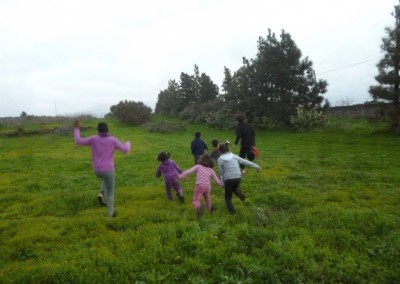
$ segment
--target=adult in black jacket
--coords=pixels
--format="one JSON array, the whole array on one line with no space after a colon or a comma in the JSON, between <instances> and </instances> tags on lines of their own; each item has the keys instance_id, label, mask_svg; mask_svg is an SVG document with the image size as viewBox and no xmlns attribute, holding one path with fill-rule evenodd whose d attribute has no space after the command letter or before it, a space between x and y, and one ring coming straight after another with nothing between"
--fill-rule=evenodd
<instances>
[{"instance_id":1,"label":"adult in black jacket","mask_svg":"<svg viewBox=\"0 0 400 284\"><path fill-rule=\"evenodd\" d=\"M245 119L244 115L238 115L236 119L238 123L236 127L236 139L234 144L237 145L241 140L241 144L239 156L242 158L246 158L246 156L249 161L254 161L255 156L252 150L252 147L255 146L255 132L253 128L246 122L245 123ZM243 168L244 170L244 166L240 166Z\"/></svg>"}]
</instances>

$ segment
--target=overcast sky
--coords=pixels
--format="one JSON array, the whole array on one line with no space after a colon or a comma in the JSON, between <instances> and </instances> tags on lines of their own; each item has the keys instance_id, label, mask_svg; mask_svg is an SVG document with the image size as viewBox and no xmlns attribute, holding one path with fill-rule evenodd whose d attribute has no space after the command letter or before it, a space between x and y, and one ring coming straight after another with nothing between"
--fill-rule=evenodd
<instances>
[{"instance_id":1,"label":"overcast sky","mask_svg":"<svg viewBox=\"0 0 400 284\"><path fill-rule=\"evenodd\" d=\"M394 19L391 15L398 1L392 0L205 0L149 0L145 1L125 0L0 0L0 117L19 116L22 111L32 115L66 115L89 114L102 116L109 112L110 107L122 100L140 101L154 109L159 92L167 88L168 80L173 79L179 82L181 72L193 74L195 64L220 87L223 79L224 65L233 72L242 66L242 57L255 58L258 38L267 36L269 28L279 36L282 29L290 34L304 57L308 56L312 62L318 78L328 80L328 91L324 96L335 106L342 102L361 103L372 99L368 92L369 86L376 84L374 77L377 73L376 65L382 55L381 45L385 27L394 25Z\"/></svg>"}]
</instances>

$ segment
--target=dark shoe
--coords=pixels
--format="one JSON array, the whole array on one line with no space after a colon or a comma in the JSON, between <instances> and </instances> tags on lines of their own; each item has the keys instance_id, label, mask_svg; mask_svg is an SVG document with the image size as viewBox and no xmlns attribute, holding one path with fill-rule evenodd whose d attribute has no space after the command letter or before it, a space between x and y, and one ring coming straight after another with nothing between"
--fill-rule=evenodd
<instances>
[{"instance_id":1,"label":"dark shoe","mask_svg":"<svg viewBox=\"0 0 400 284\"><path fill-rule=\"evenodd\" d=\"M98 195L97 200L98 198L98 202L100 207L104 207L108 205L103 201L103 196L102 195Z\"/></svg>"},{"instance_id":2,"label":"dark shoe","mask_svg":"<svg viewBox=\"0 0 400 284\"><path fill-rule=\"evenodd\" d=\"M216 210L217 209L213 206L211 206L210 214L211 212L211 214L215 212Z\"/></svg>"},{"instance_id":3,"label":"dark shoe","mask_svg":"<svg viewBox=\"0 0 400 284\"><path fill-rule=\"evenodd\" d=\"M184 201L184 196L182 194L178 194L178 197L181 203L185 202Z\"/></svg>"}]
</instances>

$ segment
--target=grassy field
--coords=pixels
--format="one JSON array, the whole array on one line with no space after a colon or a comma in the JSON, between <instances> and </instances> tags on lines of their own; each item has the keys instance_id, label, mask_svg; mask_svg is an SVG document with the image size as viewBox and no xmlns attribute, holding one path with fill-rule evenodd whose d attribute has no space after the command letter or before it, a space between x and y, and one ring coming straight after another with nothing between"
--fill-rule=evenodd
<instances>
[{"instance_id":1,"label":"grassy field","mask_svg":"<svg viewBox=\"0 0 400 284\"><path fill-rule=\"evenodd\" d=\"M259 173L249 169L242 181L242 189L248 198L243 202L234 198L237 214L232 216L226 212L222 189L214 185L212 191L213 203L217 210L213 215L204 214L199 221L190 203L194 188L194 175L182 182L186 198L185 203L166 201L163 179L154 178L158 163L156 158L159 151L166 150L172 153L172 158L184 169L191 167L193 160L189 147L195 131L202 131L202 137L210 147L212 138L234 141L234 131L213 129L200 125L187 124L184 132L172 134L150 133L138 127L128 127L109 120L110 134L132 142L132 151L128 156L116 153L116 187L115 200L116 218L108 220L106 208L98 208L96 197L100 185L92 170L90 148L74 146L72 131L67 135L49 134L0 138L0 283L296 283L398 283L400 276L400 135L384 131L381 126L360 121L336 123L328 129L303 133L283 131L271 132L257 132L257 145L262 155L255 161L263 168ZM82 131L82 137L95 134L96 120L83 122L82 126L94 128ZM8 133L13 130L3 125L0 132ZM36 127L46 128L45 124Z\"/></svg>"}]
</instances>

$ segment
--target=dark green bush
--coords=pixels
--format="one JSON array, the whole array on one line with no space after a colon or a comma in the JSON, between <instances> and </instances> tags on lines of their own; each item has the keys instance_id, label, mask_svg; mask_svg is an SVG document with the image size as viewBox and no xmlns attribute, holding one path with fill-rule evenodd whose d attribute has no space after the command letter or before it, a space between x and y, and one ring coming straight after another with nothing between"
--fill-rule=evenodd
<instances>
[{"instance_id":1,"label":"dark green bush","mask_svg":"<svg viewBox=\"0 0 400 284\"><path fill-rule=\"evenodd\" d=\"M110 106L110 115L116 118L124 123L134 125L140 125L145 123L150 120L152 112L151 108L147 106L140 102L129 101L125 100L126 101L121 101L116 105Z\"/></svg>"}]
</instances>

